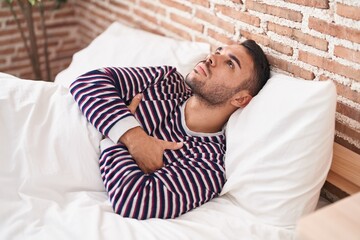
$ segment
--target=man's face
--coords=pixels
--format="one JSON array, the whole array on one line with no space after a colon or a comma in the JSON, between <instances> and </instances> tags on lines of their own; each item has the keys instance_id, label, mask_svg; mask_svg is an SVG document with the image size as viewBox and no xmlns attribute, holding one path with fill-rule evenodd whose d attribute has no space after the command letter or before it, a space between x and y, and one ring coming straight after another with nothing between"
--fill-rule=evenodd
<instances>
[{"instance_id":1,"label":"man's face","mask_svg":"<svg viewBox=\"0 0 360 240\"><path fill-rule=\"evenodd\" d=\"M254 67L252 58L246 51L245 47L238 45L229 45L231 46L221 47L216 50L215 53L211 54L204 60L198 63L192 71L187 75L185 80L187 84L192 90L194 95L196 95L204 100L209 104L214 106L224 104L236 93L243 90L244 84L251 77Z\"/></svg>"}]
</instances>

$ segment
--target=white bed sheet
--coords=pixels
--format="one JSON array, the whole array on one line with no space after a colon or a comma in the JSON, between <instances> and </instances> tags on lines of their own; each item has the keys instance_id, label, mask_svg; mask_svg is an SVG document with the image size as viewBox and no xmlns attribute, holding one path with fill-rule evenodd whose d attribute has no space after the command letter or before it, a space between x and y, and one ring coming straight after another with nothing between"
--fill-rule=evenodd
<instances>
[{"instance_id":1,"label":"white bed sheet","mask_svg":"<svg viewBox=\"0 0 360 240\"><path fill-rule=\"evenodd\" d=\"M232 203L226 194L176 219L169 220L153 219L142 221L124 218L113 213L99 173L98 164L100 134L91 126L81 114L67 89L59 84L21 80L9 75L0 73L0 180L1 187L0 198L0 239L120 239L238 239L293 239L293 228L283 228L260 223L244 210Z\"/></svg>"}]
</instances>

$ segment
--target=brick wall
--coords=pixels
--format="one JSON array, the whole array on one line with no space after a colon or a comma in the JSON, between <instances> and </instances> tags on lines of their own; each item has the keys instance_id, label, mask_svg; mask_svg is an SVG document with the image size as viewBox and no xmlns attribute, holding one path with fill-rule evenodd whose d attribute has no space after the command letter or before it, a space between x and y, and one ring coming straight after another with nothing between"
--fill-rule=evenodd
<instances>
[{"instance_id":1,"label":"brick wall","mask_svg":"<svg viewBox=\"0 0 360 240\"><path fill-rule=\"evenodd\" d=\"M45 2L45 14L48 37L49 55L52 79L53 79L57 73L68 66L71 60L72 54L80 49L80 40L77 34L77 23L75 15L74 5L71 1L58 10L54 10L55 5L51 2ZM33 71L19 31L15 21L7 4L2 2L0 5L0 72L6 72L23 78L34 79ZM35 33L38 39L39 53L43 78L45 79L45 60L43 47L44 43L41 30L40 19L40 15L38 9L34 9L33 13L35 28ZM16 4L15 9L23 27L27 28L19 7Z\"/></svg>"},{"instance_id":2,"label":"brick wall","mask_svg":"<svg viewBox=\"0 0 360 240\"><path fill-rule=\"evenodd\" d=\"M62 69L70 60L70 55L80 47L84 47L114 21L119 21L125 24L163 35L179 39L209 42L213 48L222 45L241 41L250 38L256 40L266 52L274 70L309 80L323 80L330 79L336 84L339 96L338 101L336 119L336 136L335 141L360 154L360 1L354 0L273 0L262 1L248 0L138 0L76 0L68 3L66 8L61 10L65 17L61 16L57 18L55 13L50 14L51 21L58 22L52 31L55 46L52 52L52 65L54 69ZM25 59L16 64L12 57L18 54L21 48L19 43L12 43L17 46L14 51L3 45L4 41L3 32L10 36L14 30L14 26L8 27L9 16L0 8L0 66L5 62L6 68L0 67L1 71L5 71L22 75L30 70ZM69 22L63 25L64 19Z\"/></svg>"}]
</instances>

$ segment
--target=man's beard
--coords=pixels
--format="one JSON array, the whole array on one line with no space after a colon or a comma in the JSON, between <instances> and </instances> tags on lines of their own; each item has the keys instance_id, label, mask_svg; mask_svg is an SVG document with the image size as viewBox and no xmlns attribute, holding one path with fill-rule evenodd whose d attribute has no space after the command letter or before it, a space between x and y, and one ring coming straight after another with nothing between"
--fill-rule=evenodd
<instances>
[{"instance_id":1,"label":"man's beard","mask_svg":"<svg viewBox=\"0 0 360 240\"><path fill-rule=\"evenodd\" d=\"M233 95L241 90L242 90L242 84L239 86L231 88L223 86L224 85L214 83L210 86L206 86L206 82L201 82L196 80L196 78L190 79L189 74L188 74L185 79L186 84L189 86L193 93L193 95L197 97L208 106L215 107L224 105Z\"/></svg>"}]
</instances>

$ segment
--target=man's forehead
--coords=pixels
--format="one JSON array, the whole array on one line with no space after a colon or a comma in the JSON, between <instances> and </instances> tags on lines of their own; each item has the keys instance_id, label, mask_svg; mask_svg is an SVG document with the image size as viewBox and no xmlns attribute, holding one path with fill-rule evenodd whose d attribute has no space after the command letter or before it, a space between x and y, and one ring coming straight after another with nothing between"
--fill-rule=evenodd
<instances>
[{"instance_id":1,"label":"man's forehead","mask_svg":"<svg viewBox=\"0 0 360 240\"><path fill-rule=\"evenodd\" d=\"M227 45L221 46L217 48L217 51L241 51L245 49L243 49L244 47L242 45L238 44L233 44L231 45Z\"/></svg>"},{"instance_id":2,"label":"man's forehead","mask_svg":"<svg viewBox=\"0 0 360 240\"><path fill-rule=\"evenodd\" d=\"M233 48L238 48L242 46L239 44L232 44L230 45L226 45L226 47Z\"/></svg>"}]
</instances>

